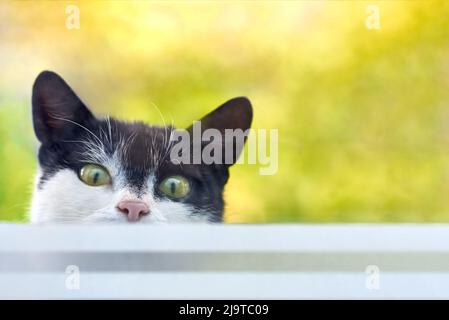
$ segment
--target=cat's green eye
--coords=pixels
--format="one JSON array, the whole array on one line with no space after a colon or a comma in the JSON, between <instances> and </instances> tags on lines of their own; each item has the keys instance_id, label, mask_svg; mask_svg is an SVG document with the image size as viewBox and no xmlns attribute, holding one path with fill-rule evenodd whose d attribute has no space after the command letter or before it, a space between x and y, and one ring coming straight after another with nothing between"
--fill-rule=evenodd
<instances>
[{"instance_id":1,"label":"cat's green eye","mask_svg":"<svg viewBox=\"0 0 449 320\"><path fill-rule=\"evenodd\" d=\"M160 183L159 187L160 191L169 197L176 199L180 199L185 197L189 194L190 190L190 185L187 179L181 176L171 176L166 178Z\"/></svg>"},{"instance_id":2,"label":"cat's green eye","mask_svg":"<svg viewBox=\"0 0 449 320\"><path fill-rule=\"evenodd\" d=\"M107 170L101 166L93 164L87 164L80 170L80 174L79 175L81 180L88 185L93 186L100 186L108 184L111 182L111 178Z\"/></svg>"}]
</instances>

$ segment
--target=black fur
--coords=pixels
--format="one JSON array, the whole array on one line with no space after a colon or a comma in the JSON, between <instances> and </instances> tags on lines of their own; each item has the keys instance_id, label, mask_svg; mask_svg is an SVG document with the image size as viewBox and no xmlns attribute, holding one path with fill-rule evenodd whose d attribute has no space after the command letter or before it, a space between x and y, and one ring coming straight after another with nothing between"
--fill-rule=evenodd
<instances>
[{"instance_id":1,"label":"black fur","mask_svg":"<svg viewBox=\"0 0 449 320\"><path fill-rule=\"evenodd\" d=\"M150 174L154 174L158 185L166 176L181 175L188 179L191 185L191 191L188 197L180 201L188 203L199 210L207 210L211 213L210 221L222 221L224 207L223 190L229 176L229 165L219 164L173 164L168 157L171 146L167 142L170 132L175 128L150 126L140 122L129 123L113 119L100 120L95 117L62 78L50 71L44 71L37 78L33 87L32 107L34 130L41 143L38 158L43 174L40 180L41 188L48 179L60 169L67 168L77 173L87 162L82 155L88 152L86 145L80 142L89 139L103 144L105 152L111 156L121 147L127 150L118 150L128 186L139 196L146 191L146 180ZM203 118L205 127L218 129L233 128L249 129L252 118L252 109L249 101L244 97L231 100ZM156 187L154 192L157 197L165 197ZM154 161L157 154L158 161Z\"/></svg>"}]
</instances>

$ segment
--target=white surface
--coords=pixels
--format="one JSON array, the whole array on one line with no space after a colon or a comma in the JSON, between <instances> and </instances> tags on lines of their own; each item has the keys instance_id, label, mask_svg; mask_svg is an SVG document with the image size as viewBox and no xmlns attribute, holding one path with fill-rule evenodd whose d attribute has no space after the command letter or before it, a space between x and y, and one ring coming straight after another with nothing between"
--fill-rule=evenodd
<instances>
[{"instance_id":1,"label":"white surface","mask_svg":"<svg viewBox=\"0 0 449 320\"><path fill-rule=\"evenodd\" d=\"M0 224L0 252L37 250L38 251L131 251L159 251L163 252L184 250L193 251L265 251L308 251L313 252L332 251L372 251L393 252L402 251L449 252L449 225L390 225L362 224L320 225L200 225L160 225L156 226L132 225L63 225L41 226L10 224Z\"/></svg>"},{"instance_id":2,"label":"white surface","mask_svg":"<svg viewBox=\"0 0 449 320\"><path fill-rule=\"evenodd\" d=\"M24 276L15 274L0 277L3 289L0 297L11 299L72 299L89 298L96 299L100 298L119 299L385 299L433 299L448 298L449 278L448 273L422 273L398 274L386 273L380 276L379 290L370 290L365 287L365 275L361 273L297 273L293 274L281 273L254 274L248 273L207 273L197 274L187 273L117 274L89 273L80 275L80 290L66 290L65 285L65 275L55 275L41 274Z\"/></svg>"},{"instance_id":3,"label":"white surface","mask_svg":"<svg viewBox=\"0 0 449 320\"><path fill-rule=\"evenodd\" d=\"M363 298L449 298L449 225L224 225L220 226L196 225L161 226L37 226L2 224L0 230L0 298L140 298L232 299ZM78 263L80 267L80 289L71 290L66 288L65 265ZM379 269L377 289L366 285L371 276L365 272L368 265L376 265Z\"/></svg>"}]
</instances>

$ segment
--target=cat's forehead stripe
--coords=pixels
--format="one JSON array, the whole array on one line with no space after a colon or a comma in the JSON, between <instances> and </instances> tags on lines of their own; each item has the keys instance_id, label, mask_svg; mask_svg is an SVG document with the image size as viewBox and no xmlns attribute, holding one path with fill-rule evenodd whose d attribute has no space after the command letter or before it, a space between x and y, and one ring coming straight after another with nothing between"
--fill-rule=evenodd
<instances>
[{"instance_id":1,"label":"cat's forehead stripe","mask_svg":"<svg viewBox=\"0 0 449 320\"><path fill-rule=\"evenodd\" d=\"M108 119L101 123L98 130L100 133L100 139L105 146L109 146L103 148L103 154L102 159L106 154L112 160L119 169L123 179L127 184L132 186L140 192L145 190L149 176L154 173L169 154L170 146L170 135L173 129L170 127L152 127L139 122L135 123L129 123Z\"/></svg>"}]
</instances>

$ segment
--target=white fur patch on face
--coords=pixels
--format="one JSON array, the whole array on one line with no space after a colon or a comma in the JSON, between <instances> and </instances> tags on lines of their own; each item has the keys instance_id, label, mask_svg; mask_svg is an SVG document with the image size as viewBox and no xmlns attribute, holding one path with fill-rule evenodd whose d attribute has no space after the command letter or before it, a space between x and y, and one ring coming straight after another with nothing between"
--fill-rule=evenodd
<instances>
[{"instance_id":1,"label":"white fur patch on face","mask_svg":"<svg viewBox=\"0 0 449 320\"><path fill-rule=\"evenodd\" d=\"M113 185L99 186L94 187L87 185L81 181L73 170L67 169L62 169L52 176L39 188L37 183L34 192L31 211L31 223L128 223L127 215L117 209L118 203L123 200L132 200L137 198L122 182L123 178L116 175L119 171L109 167L114 182ZM192 206L183 203L166 200L156 200L153 194L154 187L153 178L148 178L148 193L138 199L144 201L150 209L150 213L141 217L138 223L175 223L208 222L208 215L196 212ZM38 171L37 180L38 182L41 175Z\"/></svg>"}]
</instances>

